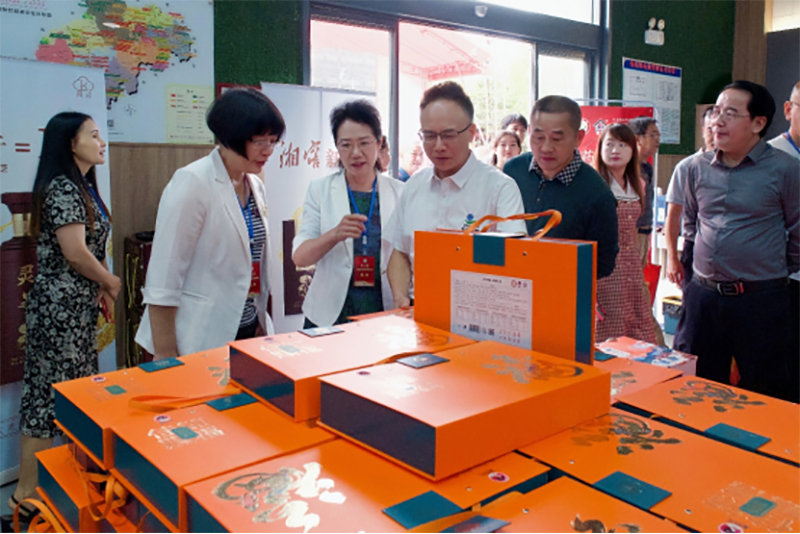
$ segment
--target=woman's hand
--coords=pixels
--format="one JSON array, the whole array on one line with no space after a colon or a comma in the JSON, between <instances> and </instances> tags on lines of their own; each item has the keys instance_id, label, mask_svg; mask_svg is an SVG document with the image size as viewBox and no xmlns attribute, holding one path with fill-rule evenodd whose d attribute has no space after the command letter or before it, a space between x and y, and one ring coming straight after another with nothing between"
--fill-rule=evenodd
<instances>
[{"instance_id":1,"label":"woman's hand","mask_svg":"<svg viewBox=\"0 0 800 534\"><path fill-rule=\"evenodd\" d=\"M340 242L346 239L351 238L355 239L360 238L366 229L365 224L367 220L367 216L358 214L349 214L344 216L340 222L332 231L336 242Z\"/></svg>"},{"instance_id":2,"label":"woman's hand","mask_svg":"<svg viewBox=\"0 0 800 534\"><path fill-rule=\"evenodd\" d=\"M115 301L121 289L121 279L117 276L110 273L106 280L101 284L101 290L108 294L112 302Z\"/></svg>"}]
</instances>

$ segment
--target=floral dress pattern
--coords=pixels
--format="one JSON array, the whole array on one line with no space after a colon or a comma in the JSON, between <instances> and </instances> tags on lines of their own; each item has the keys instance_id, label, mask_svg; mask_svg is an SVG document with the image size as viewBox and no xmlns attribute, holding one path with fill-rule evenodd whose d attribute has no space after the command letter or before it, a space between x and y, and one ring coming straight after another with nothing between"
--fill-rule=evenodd
<instances>
[{"instance_id":1,"label":"floral dress pattern","mask_svg":"<svg viewBox=\"0 0 800 534\"><path fill-rule=\"evenodd\" d=\"M54 422L54 390L51 384L98 374L97 347L97 328L100 309L96 302L99 284L81 275L70 266L62 252L55 233L58 228L75 223L87 225L86 243L90 252L101 262L105 259L107 241L111 226L93 198L89 197L94 216L94 224L90 230L84 197L76 184L64 175L54 179L46 191L42 209L41 225L37 248L37 275L26 302L26 352L21 407L20 431L25 435L41 438L49 438L61 434Z\"/></svg>"}]
</instances>

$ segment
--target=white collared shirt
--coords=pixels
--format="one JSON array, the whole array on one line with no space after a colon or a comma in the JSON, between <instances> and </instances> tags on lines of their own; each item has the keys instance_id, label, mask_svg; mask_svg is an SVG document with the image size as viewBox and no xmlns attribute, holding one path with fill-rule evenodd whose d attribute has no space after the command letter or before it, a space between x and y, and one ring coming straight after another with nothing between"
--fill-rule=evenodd
<instances>
[{"instance_id":1,"label":"white collared shirt","mask_svg":"<svg viewBox=\"0 0 800 534\"><path fill-rule=\"evenodd\" d=\"M635 200L639 200L638 196L633 188L630 183L627 184L624 190L617 180L612 178L610 181L610 188L615 197L619 200L628 200L626 201Z\"/></svg>"},{"instance_id":2,"label":"white collared shirt","mask_svg":"<svg viewBox=\"0 0 800 534\"><path fill-rule=\"evenodd\" d=\"M509 216L525 212L519 189L515 181L494 167L478 160L472 153L468 160L459 171L452 176L440 179L435 176L432 168L425 168L414 174L407 182L401 199L390 222L394 248L408 255L411 261L413 286L414 231L432 231L438 228L462 230L485 215ZM511 221L498 224L497 231L527 233L524 221ZM413 287L410 293L413 299Z\"/></svg>"}]
</instances>

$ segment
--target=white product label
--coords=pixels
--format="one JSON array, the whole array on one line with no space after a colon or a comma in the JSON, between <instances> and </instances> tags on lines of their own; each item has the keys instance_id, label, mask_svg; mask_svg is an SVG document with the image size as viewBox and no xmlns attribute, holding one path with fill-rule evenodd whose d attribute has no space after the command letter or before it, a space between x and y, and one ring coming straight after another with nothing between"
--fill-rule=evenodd
<instances>
[{"instance_id":1,"label":"white product label","mask_svg":"<svg viewBox=\"0 0 800 534\"><path fill-rule=\"evenodd\" d=\"M451 275L451 328L451 332L476 340L491 340L531 350L532 312L532 280L452 270Z\"/></svg>"}]
</instances>

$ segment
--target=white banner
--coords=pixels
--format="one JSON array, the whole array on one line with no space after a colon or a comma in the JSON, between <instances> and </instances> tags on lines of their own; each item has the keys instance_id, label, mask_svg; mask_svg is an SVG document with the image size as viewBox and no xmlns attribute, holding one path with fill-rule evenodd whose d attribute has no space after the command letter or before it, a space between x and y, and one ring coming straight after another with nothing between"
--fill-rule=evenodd
<instances>
[{"instance_id":1,"label":"white banner","mask_svg":"<svg viewBox=\"0 0 800 534\"><path fill-rule=\"evenodd\" d=\"M40 155L44 128L51 117L62 111L79 111L92 116L100 128L102 137L107 140L105 83L103 69L71 66L44 62L0 58L0 178L0 193L31 193ZM0 386L0 401L2 405L0 424L0 470L4 473L15 469L18 463L20 382ZM7 205L0 207L0 238L3 243L3 280L22 283L30 271L28 254L23 261L19 250L24 250L35 259L35 244L23 244L15 237L11 213ZM103 321L99 326L100 372L116 369L116 353L114 339L114 324L107 325ZM106 152L106 164L96 168L99 191L106 203L111 204L108 156ZM0 329L18 329L25 324L22 298L17 298L19 313L14 315L14 324L2 323ZM24 327L18 338L19 347L24 346ZM108 263L111 268L111 251L109 238ZM3 299L10 298L5 291ZM8 352L0 357L9 358Z\"/></svg>"},{"instance_id":2,"label":"white banner","mask_svg":"<svg viewBox=\"0 0 800 534\"><path fill-rule=\"evenodd\" d=\"M291 240L299 225L307 188L312 180L335 172L338 168L338 158L329 122L330 112L337 106L349 100L364 98L374 103L375 95L292 85L262 83L262 91L277 105L285 120L288 129L264 169L268 208L268 219L271 235L271 257L272 315L277 333L286 332L302 328L303 318L300 307L314 270L297 270L291 260Z\"/></svg>"}]
</instances>

